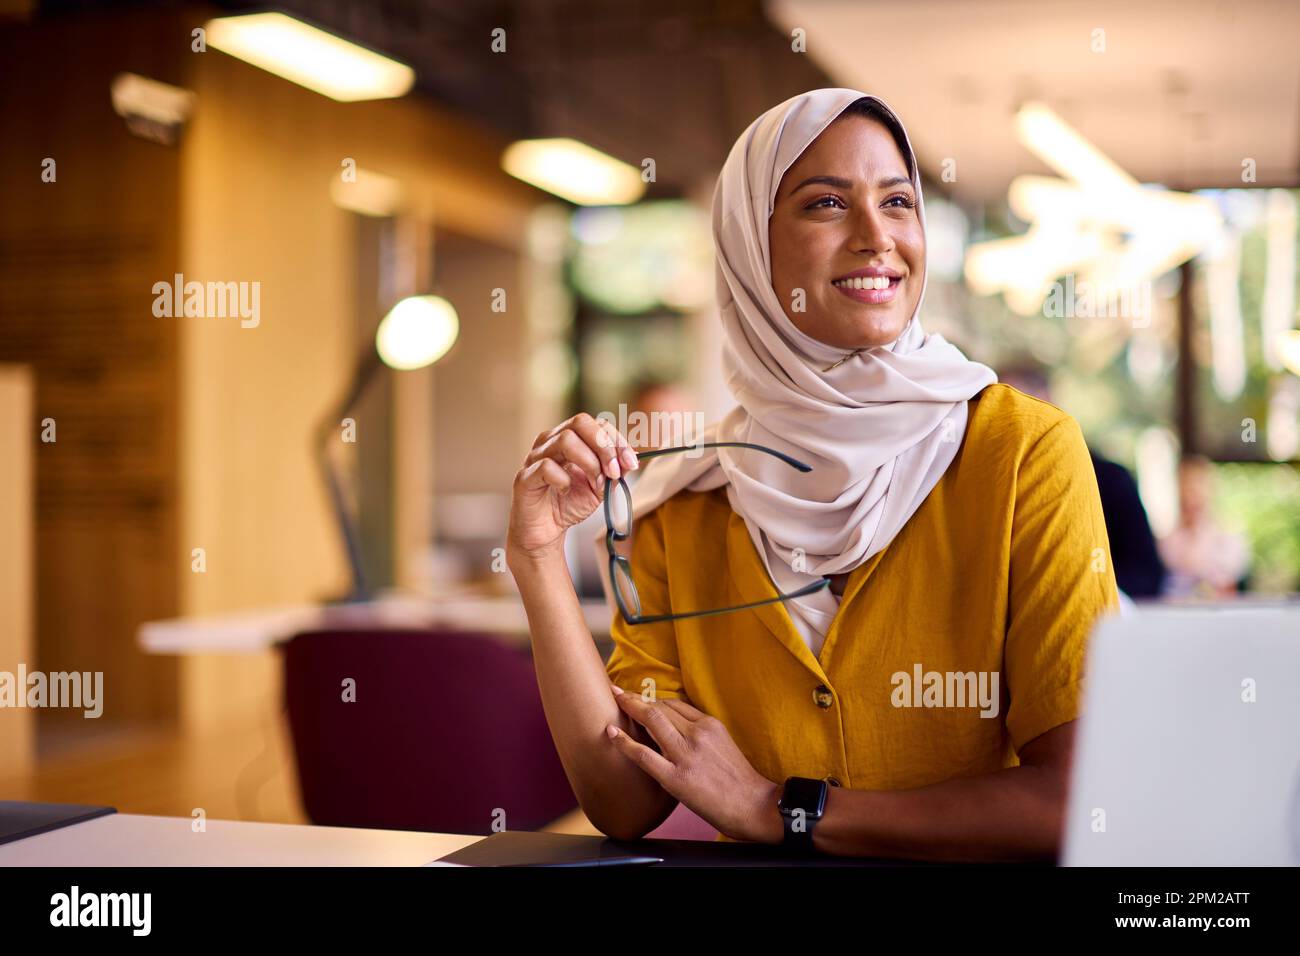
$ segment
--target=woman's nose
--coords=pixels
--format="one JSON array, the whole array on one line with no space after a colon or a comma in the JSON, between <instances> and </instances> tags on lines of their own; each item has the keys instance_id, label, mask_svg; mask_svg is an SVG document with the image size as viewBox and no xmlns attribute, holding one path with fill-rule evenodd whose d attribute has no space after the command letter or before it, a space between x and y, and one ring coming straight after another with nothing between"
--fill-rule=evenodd
<instances>
[{"instance_id":1,"label":"woman's nose","mask_svg":"<svg viewBox=\"0 0 1300 956\"><path fill-rule=\"evenodd\" d=\"M852 218L853 228L852 242L854 250L882 254L893 250L895 244L885 219L879 212L870 206L860 207Z\"/></svg>"}]
</instances>

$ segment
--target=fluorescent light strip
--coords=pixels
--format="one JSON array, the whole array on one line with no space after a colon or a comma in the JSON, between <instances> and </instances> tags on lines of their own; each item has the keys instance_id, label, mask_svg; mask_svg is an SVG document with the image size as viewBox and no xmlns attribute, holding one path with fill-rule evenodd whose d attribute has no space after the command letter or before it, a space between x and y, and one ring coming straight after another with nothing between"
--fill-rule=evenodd
<instances>
[{"instance_id":1,"label":"fluorescent light strip","mask_svg":"<svg viewBox=\"0 0 1300 956\"><path fill-rule=\"evenodd\" d=\"M502 168L511 175L555 195L580 205L621 205L635 202L645 193L645 184L637 169L576 140L563 138L518 141L507 148L501 159Z\"/></svg>"},{"instance_id":2,"label":"fluorescent light strip","mask_svg":"<svg viewBox=\"0 0 1300 956\"><path fill-rule=\"evenodd\" d=\"M410 67L281 13L262 13L214 19L206 24L207 44L261 69L338 101L350 102L403 96L414 84L414 72Z\"/></svg>"}]
</instances>

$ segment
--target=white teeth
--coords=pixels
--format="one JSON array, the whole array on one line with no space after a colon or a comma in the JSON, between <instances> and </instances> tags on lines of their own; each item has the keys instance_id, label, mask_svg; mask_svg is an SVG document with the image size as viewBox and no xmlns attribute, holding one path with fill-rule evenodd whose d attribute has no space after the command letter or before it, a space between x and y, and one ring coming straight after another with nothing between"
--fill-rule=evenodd
<instances>
[{"instance_id":1,"label":"white teeth","mask_svg":"<svg viewBox=\"0 0 1300 956\"><path fill-rule=\"evenodd\" d=\"M883 276L857 277L833 281L834 285L852 289L882 290L888 288L890 284L890 278Z\"/></svg>"}]
</instances>

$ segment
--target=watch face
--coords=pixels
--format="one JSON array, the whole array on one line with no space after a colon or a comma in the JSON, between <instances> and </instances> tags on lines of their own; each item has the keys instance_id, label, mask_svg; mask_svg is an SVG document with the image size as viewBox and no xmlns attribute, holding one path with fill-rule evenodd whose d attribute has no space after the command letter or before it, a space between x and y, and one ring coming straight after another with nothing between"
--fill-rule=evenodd
<instances>
[{"instance_id":1,"label":"watch face","mask_svg":"<svg viewBox=\"0 0 1300 956\"><path fill-rule=\"evenodd\" d=\"M796 809L802 809L809 817L820 817L824 809L826 789L828 785L822 780L795 777L787 779L779 805L782 812L789 813Z\"/></svg>"}]
</instances>

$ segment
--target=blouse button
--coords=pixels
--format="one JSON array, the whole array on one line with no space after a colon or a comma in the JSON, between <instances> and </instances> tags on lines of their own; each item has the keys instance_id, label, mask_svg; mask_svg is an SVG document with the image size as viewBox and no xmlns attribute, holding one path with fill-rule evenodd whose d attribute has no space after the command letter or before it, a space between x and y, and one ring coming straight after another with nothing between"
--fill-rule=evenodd
<instances>
[{"instance_id":1,"label":"blouse button","mask_svg":"<svg viewBox=\"0 0 1300 956\"><path fill-rule=\"evenodd\" d=\"M828 709L833 705L833 696L831 690L823 684L818 686L813 692L813 697L814 701L819 708Z\"/></svg>"},{"instance_id":2,"label":"blouse button","mask_svg":"<svg viewBox=\"0 0 1300 956\"><path fill-rule=\"evenodd\" d=\"M842 785L840 781L833 776L829 776L825 778L825 782L829 785L833 787L841 787Z\"/></svg>"}]
</instances>

